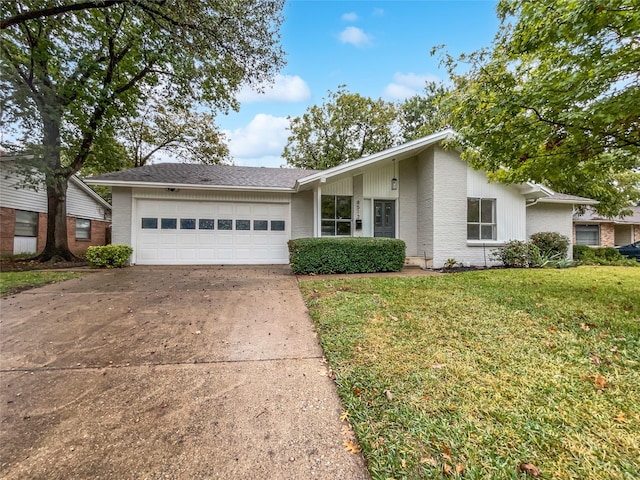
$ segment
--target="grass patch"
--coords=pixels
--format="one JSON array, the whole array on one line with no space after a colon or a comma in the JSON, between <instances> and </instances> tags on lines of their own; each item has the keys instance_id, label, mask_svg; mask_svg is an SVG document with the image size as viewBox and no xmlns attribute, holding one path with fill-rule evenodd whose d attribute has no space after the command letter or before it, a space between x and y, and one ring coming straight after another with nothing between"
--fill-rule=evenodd
<instances>
[{"instance_id":1,"label":"grass patch","mask_svg":"<svg viewBox=\"0 0 640 480\"><path fill-rule=\"evenodd\" d=\"M518 466L528 462L540 470L540 478L569 479L640 479L640 287L640 270L615 267L581 267L567 270L492 270L430 277L303 281L301 286L345 406L374 479L403 478L413 479L445 478L448 470L453 478L478 479L514 479L527 477Z\"/></svg>"},{"instance_id":2,"label":"grass patch","mask_svg":"<svg viewBox=\"0 0 640 480\"><path fill-rule=\"evenodd\" d=\"M81 274L70 272L36 271L23 271L21 272L0 272L0 295L3 296L47 284L54 283L74 278L80 277Z\"/></svg>"}]
</instances>

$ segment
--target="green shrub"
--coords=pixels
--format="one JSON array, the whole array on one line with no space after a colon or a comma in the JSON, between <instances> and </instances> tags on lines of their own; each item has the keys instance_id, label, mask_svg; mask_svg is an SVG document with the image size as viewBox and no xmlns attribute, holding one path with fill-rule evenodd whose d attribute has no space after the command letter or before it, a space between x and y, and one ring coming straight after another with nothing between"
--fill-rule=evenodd
<instances>
[{"instance_id":1,"label":"green shrub","mask_svg":"<svg viewBox=\"0 0 640 480\"><path fill-rule=\"evenodd\" d=\"M305 238L288 241L291 269L297 274L367 273L391 271L400 271L404 265L406 245L401 239L377 238L347 237L349 238Z\"/></svg>"},{"instance_id":2,"label":"green shrub","mask_svg":"<svg viewBox=\"0 0 640 480\"><path fill-rule=\"evenodd\" d=\"M537 246L541 253L548 256L566 258L570 242L568 237L556 232L541 232L531 235L531 243Z\"/></svg>"},{"instance_id":3,"label":"green shrub","mask_svg":"<svg viewBox=\"0 0 640 480\"><path fill-rule=\"evenodd\" d=\"M575 261L583 262L595 259L594 252L593 254L594 249L588 246L584 245L573 245L573 257Z\"/></svg>"},{"instance_id":4,"label":"green shrub","mask_svg":"<svg viewBox=\"0 0 640 480\"><path fill-rule=\"evenodd\" d=\"M517 240L513 240L506 243L503 247L493 250L490 255L492 260L499 260L505 267L520 268L524 268L540 266L542 259L539 248L534 244Z\"/></svg>"},{"instance_id":5,"label":"green shrub","mask_svg":"<svg viewBox=\"0 0 640 480\"><path fill-rule=\"evenodd\" d=\"M108 245L104 246L89 246L85 255L90 266L100 268L118 268L126 266L128 264L130 255L133 253L133 249L126 245Z\"/></svg>"},{"instance_id":6,"label":"green shrub","mask_svg":"<svg viewBox=\"0 0 640 480\"><path fill-rule=\"evenodd\" d=\"M622 266L631 266L636 267L640 266L640 263L633 259L626 258L616 249L612 247L592 247L581 245L574 245L573 248L574 260L585 265L599 265Z\"/></svg>"}]
</instances>

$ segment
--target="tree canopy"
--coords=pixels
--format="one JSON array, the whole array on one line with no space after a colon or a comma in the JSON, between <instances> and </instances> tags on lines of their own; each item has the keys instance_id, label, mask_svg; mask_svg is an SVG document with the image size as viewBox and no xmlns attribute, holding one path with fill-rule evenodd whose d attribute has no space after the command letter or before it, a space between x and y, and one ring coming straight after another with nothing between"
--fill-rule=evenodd
<instances>
[{"instance_id":1,"label":"tree canopy","mask_svg":"<svg viewBox=\"0 0 640 480\"><path fill-rule=\"evenodd\" d=\"M554 0L535 2L524 0L500 0L497 10L502 24L492 47L457 59L446 57L445 62L456 87L449 99L454 122L460 133L458 145L472 165L490 172L494 179L509 182L536 181L550 186L558 191L593 198L601 202L597 209L603 214L614 215L640 198L638 173L640 165L640 4L627 0L589 0L577 2ZM466 64L468 71L459 74L461 64Z\"/></svg>"},{"instance_id":2,"label":"tree canopy","mask_svg":"<svg viewBox=\"0 0 640 480\"><path fill-rule=\"evenodd\" d=\"M405 142L432 134L452 126L451 123L450 113L447 109L447 103L445 100L450 92L446 85L441 83L431 82L427 82L424 89L423 94L418 94L408 98L399 104L398 111L399 111L400 129L402 137Z\"/></svg>"},{"instance_id":3,"label":"tree canopy","mask_svg":"<svg viewBox=\"0 0 640 480\"><path fill-rule=\"evenodd\" d=\"M162 0L57 2L52 0L32 0L25 2L4 2L3 7L0 77L4 122L15 126L24 134L22 145L30 145L35 156L41 159L39 168L46 176L49 207L47 244L42 257L70 256L66 239L66 181L119 129L121 120L137 118L148 89L160 90L165 105L174 105L190 112L193 105L205 105L212 112L237 108L236 93L243 84L260 85L271 78L283 64L283 54L278 43L283 0L168 2Z\"/></svg>"},{"instance_id":4,"label":"tree canopy","mask_svg":"<svg viewBox=\"0 0 640 480\"><path fill-rule=\"evenodd\" d=\"M394 130L397 123L397 109L395 104L380 99L376 100L349 92L342 86L335 92L330 92L321 106L316 105L309 107L302 116L291 119L290 129L291 133L282 155L288 164L299 168L326 169L385 149L394 145L396 141Z\"/></svg>"}]
</instances>

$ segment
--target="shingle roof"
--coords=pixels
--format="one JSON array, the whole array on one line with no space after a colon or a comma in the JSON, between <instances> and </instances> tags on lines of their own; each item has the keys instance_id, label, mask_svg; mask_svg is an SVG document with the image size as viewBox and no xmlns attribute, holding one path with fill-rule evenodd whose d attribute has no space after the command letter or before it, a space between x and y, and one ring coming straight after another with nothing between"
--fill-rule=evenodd
<instances>
[{"instance_id":1,"label":"shingle roof","mask_svg":"<svg viewBox=\"0 0 640 480\"><path fill-rule=\"evenodd\" d=\"M160 163L96 176L87 178L90 184L94 180L105 182L113 181L118 182L170 184L185 185L268 188L294 188L296 180L312 174L317 171L288 168L248 167L240 166L192 164L182 163Z\"/></svg>"},{"instance_id":2,"label":"shingle roof","mask_svg":"<svg viewBox=\"0 0 640 480\"><path fill-rule=\"evenodd\" d=\"M608 218L600 215L592 209L588 209L582 214L578 215L574 215L574 220L580 222L599 222L621 224L640 224L640 209L639 205L634 207L630 207L632 214L624 217Z\"/></svg>"},{"instance_id":3,"label":"shingle roof","mask_svg":"<svg viewBox=\"0 0 640 480\"><path fill-rule=\"evenodd\" d=\"M590 204L594 203L594 200L589 198L572 195L561 193L556 192L551 195L547 197L544 197L544 201L572 202L578 204Z\"/></svg>"}]
</instances>

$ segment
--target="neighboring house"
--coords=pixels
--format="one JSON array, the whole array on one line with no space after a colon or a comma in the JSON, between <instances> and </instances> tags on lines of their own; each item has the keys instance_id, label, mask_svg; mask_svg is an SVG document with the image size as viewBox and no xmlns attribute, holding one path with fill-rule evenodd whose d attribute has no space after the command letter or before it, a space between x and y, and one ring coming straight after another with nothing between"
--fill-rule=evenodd
<instances>
[{"instance_id":1,"label":"neighboring house","mask_svg":"<svg viewBox=\"0 0 640 480\"><path fill-rule=\"evenodd\" d=\"M579 245L610 247L627 245L640 240L640 206L631 207L632 214L623 217L609 218L603 217L599 215L591 209L587 209L583 214L576 213L573 218L574 228L573 243Z\"/></svg>"},{"instance_id":2,"label":"neighboring house","mask_svg":"<svg viewBox=\"0 0 640 480\"><path fill-rule=\"evenodd\" d=\"M37 190L22 187L23 177L12 168L16 160L3 158L0 161L0 254L38 253L43 250L46 243L47 221L47 196L45 186L39 185ZM74 176L69 179L67 195L67 227L69 249L76 254L84 254L89 245L103 245L107 243L110 234L111 216L111 206L78 178Z\"/></svg>"},{"instance_id":3,"label":"neighboring house","mask_svg":"<svg viewBox=\"0 0 640 480\"><path fill-rule=\"evenodd\" d=\"M408 260L426 266L440 267L451 257L464 264L481 265L492 263L489 256L492 249L514 239L525 240L534 232L554 230L571 238L573 204L596 203L588 199L561 195L534 184L508 185L489 183L484 173L471 169L455 151L445 151L440 144L455 132L447 130L324 171L192 164L157 164L86 179L88 184L112 186L113 222L113 242L133 246L132 264L253 264L288 263L287 241L294 238L329 236L395 237L406 241Z\"/></svg>"}]
</instances>

